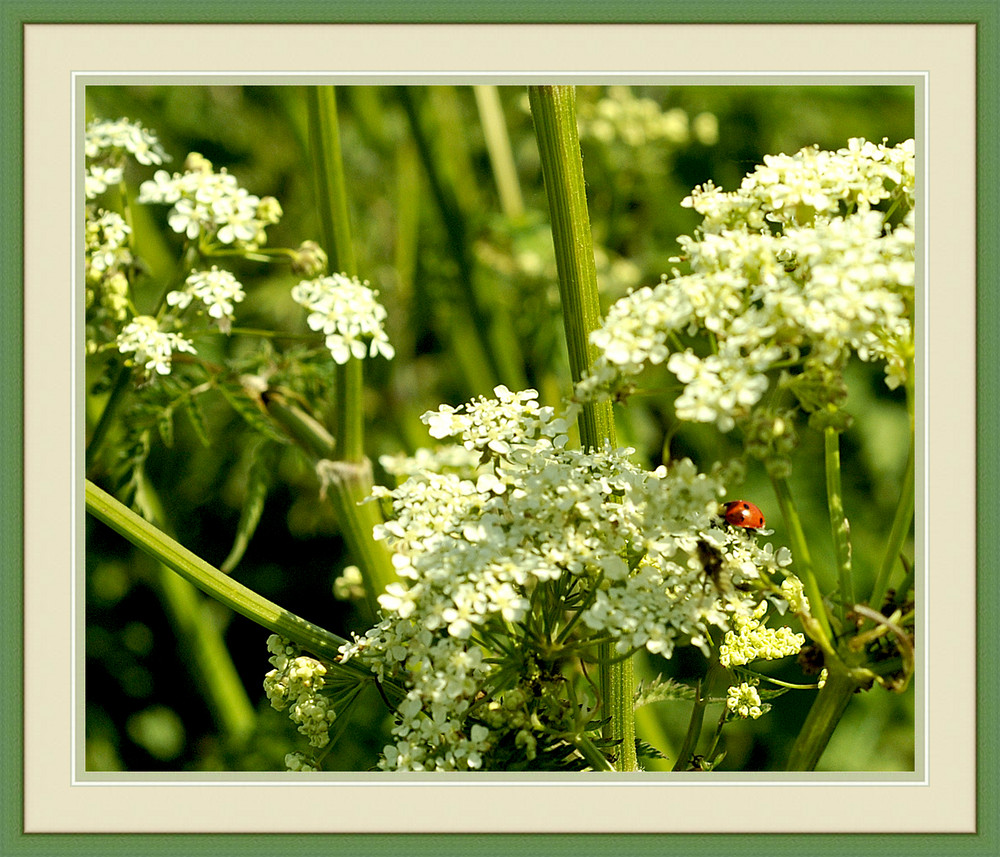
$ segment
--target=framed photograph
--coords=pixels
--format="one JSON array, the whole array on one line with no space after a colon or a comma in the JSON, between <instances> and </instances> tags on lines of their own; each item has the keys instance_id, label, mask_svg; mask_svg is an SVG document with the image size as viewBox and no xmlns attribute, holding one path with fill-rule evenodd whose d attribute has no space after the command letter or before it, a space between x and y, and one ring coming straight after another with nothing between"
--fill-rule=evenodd
<instances>
[{"instance_id":1,"label":"framed photograph","mask_svg":"<svg viewBox=\"0 0 1000 857\"><path fill-rule=\"evenodd\" d=\"M7 700L2 853L286 853L319 846L331 853L709 853L733 846L765 854L791 843L816 853L897 848L993 853L997 766L988 653L997 588L983 539L995 530L988 505L994 368L987 352L996 306L984 285L995 270L995 124L997 10L951 3L911 21L903 4L839 4L819 21L814 4L776 16L766 2L686 13L628 3L614 10L520 2L513 8L340 4L336 10L227 5L200 12L169 4L131 22L82 6L67 20L38 2L29 14L3 9L4 45L21 45L22 68L3 77L8 104L23 100L23 122L2 132L13 168L4 176L8 222L25 224L3 249L11 281L3 296L9 410L3 425L7 463L5 544L24 585L5 607Z\"/></svg>"}]
</instances>

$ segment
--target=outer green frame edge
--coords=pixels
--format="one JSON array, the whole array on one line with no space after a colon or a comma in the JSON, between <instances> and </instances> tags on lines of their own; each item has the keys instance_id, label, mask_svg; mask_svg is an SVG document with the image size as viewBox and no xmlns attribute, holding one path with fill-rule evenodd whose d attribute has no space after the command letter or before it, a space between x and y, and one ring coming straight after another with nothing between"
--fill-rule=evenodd
<instances>
[{"instance_id":1,"label":"outer green frame edge","mask_svg":"<svg viewBox=\"0 0 1000 857\"><path fill-rule=\"evenodd\" d=\"M0 855L18 853L10 849L13 831L20 829L22 785L23 613L23 305L22 223L23 201L22 110L23 48L20 28L9 22L7 9L1 5L0 53L7 58L0 68L0 103L5 120L0 126L0 160L5 166L0 172L0 223L5 224L4 240L0 240L0 271L4 274L0 290L0 400L6 404L0 424L0 509L0 553L3 577L7 583L4 599L0 599L0 680L8 691L0 696Z\"/></svg>"},{"instance_id":2,"label":"outer green frame edge","mask_svg":"<svg viewBox=\"0 0 1000 857\"><path fill-rule=\"evenodd\" d=\"M257 0L167 0L154 4L137 4L132 0L0 0L4 22L23 23L290 23L313 22L346 23L836 23L942 23L985 22L995 14L996 0L850 0L829 0L823 4L810 0L712 0L711 5L701 0L624 0L613 4L602 0L335 0L289 0L279 3Z\"/></svg>"},{"instance_id":3,"label":"outer green frame edge","mask_svg":"<svg viewBox=\"0 0 1000 857\"><path fill-rule=\"evenodd\" d=\"M979 628L990 628L1000 609L1000 587L993 553L986 553L999 536L992 491L998 476L1000 408L995 329L999 320L996 284L1000 279L995 233L1000 205L1000 150L994 106L1000 102L997 1L894 0L877 4L847 0L817 4L812 0L727 0L706 8L704 2L674 2L667 9L661 0L622 0L612 6L603 0L510 0L470 7L466 0L341 0L334 9L319 0L278 4L256 0L167 0L137 7L133 2L0 0L0 47L7 61L0 70L0 95L8 120L0 126L0 145L5 169L0 172L0 210L5 224L22 224L23 25L27 23L124 22L223 22L227 23L328 22L589 22L974 23L978 25L978 238L978 484L984 502L978 504ZM975 835L627 835L498 835L273 835L213 834L198 835L22 834L23 779L22 694L23 589L10 585L0 611L5 645L0 648L0 675L8 691L0 701L0 855L78 854L83 855L268 855L322 847L327 854L408 855L522 854L575 855L591 853L640 855L673 852L695 855L725 853L735 847L747 855L889 853L901 849L913 855L1000 854L999 825L989 808L1000 805L997 711L1000 700L1000 676L987 661L987 639L978 646L979 706L979 832ZM0 555L23 582L23 408L10 406L23 401L23 345L22 230L12 226L0 248L0 265L8 285L0 293L0 397L9 405L0 426L0 499L5 513L0 524Z\"/></svg>"}]
</instances>

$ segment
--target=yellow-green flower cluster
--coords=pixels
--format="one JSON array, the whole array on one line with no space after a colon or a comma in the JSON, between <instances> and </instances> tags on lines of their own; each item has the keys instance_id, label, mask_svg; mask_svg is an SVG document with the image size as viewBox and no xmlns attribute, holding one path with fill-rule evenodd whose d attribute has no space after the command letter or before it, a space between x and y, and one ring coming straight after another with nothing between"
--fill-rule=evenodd
<instances>
[{"instance_id":1,"label":"yellow-green flower cluster","mask_svg":"<svg viewBox=\"0 0 1000 857\"><path fill-rule=\"evenodd\" d=\"M311 745L320 748L329 743L329 730L336 716L329 699L321 694L327 669L321 662L310 657L300 655L298 648L277 635L271 635L267 640L268 650L273 654L269 660L274 668L265 675L264 689L273 708L280 711L288 708L290 719L298 725L299 732L308 737Z\"/></svg>"},{"instance_id":2,"label":"yellow-green flower cluster","mask_svg":"<svg viewBox=\"0 0 1000 857\"><path fill-rule=\"evenodd\" d=\"M810 605L808 599L804 592L804 586L801 580L790 574L781 584L782 593L787 601L791 610L794 612L807 616L811 616Z\"/></svg>"},{"instance_id":3,"label":"yellow-green flower cluster","mask_svg":"<svg viewBox=\"0 0 1000 857\"><path fill-rule=\"evenodd\" d=\"M290 772L314 772L320 770L308 762L310 761L301 753L288 753L284 759L286 770Z\"/></svg>"},{"instance_id":4,"label":"yellow-green flower cluster","mask_svg":"<svg viewBox=\"0 0 1000 857\"><path fill-rule=\"evenodd\" d=\"M727 708L741 718L746 719L758 719L763 713L760 696L754 684L744 682L737 686L730 687L727 692L727 698L726 702Z\"/></svg>"},{"instance_id":5,"label":"yellow-green flower cluster","mask_svg":"<svg viewBox=\"0 0 1000 857\"><path fill-rule=\"evenodd\" d=\"M764 626L763 619L769 603L763 600L750 616L738 615L733 617L734 629L727 632L719 651L720 662L724 667L741 666L756 660L774 660L797 654L805 643L804 634L794 632L788 627L773 629Z\"/></svg>"}]
</instances>

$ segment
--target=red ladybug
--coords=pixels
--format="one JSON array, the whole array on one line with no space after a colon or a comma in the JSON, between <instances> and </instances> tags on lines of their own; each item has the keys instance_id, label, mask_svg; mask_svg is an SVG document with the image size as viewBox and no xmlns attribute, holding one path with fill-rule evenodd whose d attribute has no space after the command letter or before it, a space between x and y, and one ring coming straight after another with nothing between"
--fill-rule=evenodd
<instances>
[{"instance_id":1,"label":"red ladybug","mask_svg":"<svg viewBox=\"0 0 1000 857\"><path fill-rule=\"evenodd\" d=\"M727 502L723 506L723 518L728 525L752 529L759 529L765 527L765 519L761 509L751 502L741 500Z\"/></svg>"}]
</instances>

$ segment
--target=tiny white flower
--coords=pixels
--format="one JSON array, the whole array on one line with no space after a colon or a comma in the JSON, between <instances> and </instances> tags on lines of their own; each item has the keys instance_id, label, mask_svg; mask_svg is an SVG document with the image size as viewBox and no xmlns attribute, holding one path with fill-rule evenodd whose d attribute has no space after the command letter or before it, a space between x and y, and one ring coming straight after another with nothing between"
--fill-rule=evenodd
<instances>
[{"instance_id":1,"label":"tiny white flower","mask_svg":"<svg viewBox=\"0 0 1000 857\"><path fill-rule=\"evenodd\" d=\"M149 316L137 316L122 329L117 338L117 349L124 354L133 354L135 363L142 366L147 372L154 371L162 376L170 373L172 357L175 352L196 353L192 343L179 334L161 331L156 320Z\"/></svg>"}]
</instances>

